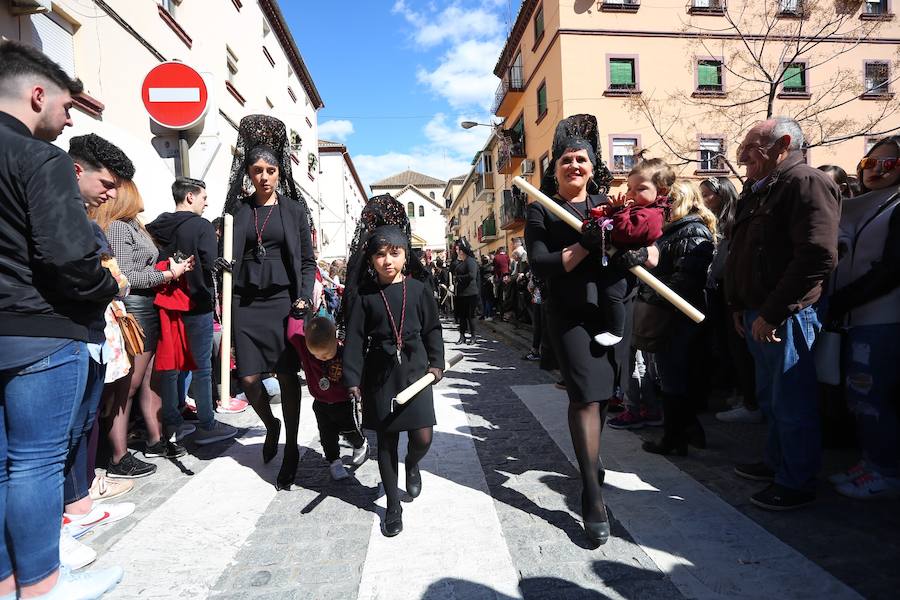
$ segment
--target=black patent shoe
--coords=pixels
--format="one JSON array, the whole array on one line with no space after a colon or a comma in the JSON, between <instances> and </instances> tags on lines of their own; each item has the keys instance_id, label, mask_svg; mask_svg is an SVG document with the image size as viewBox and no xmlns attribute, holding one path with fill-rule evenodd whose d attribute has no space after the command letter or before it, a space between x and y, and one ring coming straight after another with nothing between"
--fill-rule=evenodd
<instances>
[{"instance_id":1,"label":"black patent shoe","mask_svg":"<svg viewBox=\"0 0 900 600\"><path fill-rule=\"evenodd\" d=\"M421 475L418 466L406 469L406 491L411 498L416 498L421 494L422 486Z\"/></svg>"},{"instance_id":2,"label":"black patent shoe","mask_svg":"<svg viewBox=\"0 0 900 600\"><path fill-rule=\"evenodd\" d=\"M463 344L466 343L466 336L463 334L461 334L459 340L455 343L459 344Z\"/></svg>"},{"instance_id":3,"label":"black patent shoe","mask_svg":"<svg viewBox=\"0 0 900 600\"><path fill-rule=\"evenodd\" d=\"M299 460L299 450L292 453L286 450L284 459L276 480L275 486L277 491L290 491L294 481Z\"/></svg>"},{"instance_id":4,"label":"black patent shoe","mask_svg":"<svg viewBox=\"0 0 900 600\"><path fill-rule=\"evenodd\" d=\"M608 540L610 536L610 525L608 521L589 522L585 520L584 525L585 532L591 542L597 545L604 545Z\"/></svg>"},{"instance_id":5,"label":"black patent shoe","mask_svg":"<svg viewBox=\"0 0 900 600\"><path fill-rule=\"evenodd\" d=\"M672 442L664 438L659 441L660 442L647 441L642 444L643 450L650 453L662 455L670 455L687 456L687 442Z\"/></svg>"},{"instance_id":6,"label":"black patent shoe","mask_svg":"<svg viewBox=\"0 0 900 600\"><path fill-rule=\"evenodd\" d=\"M475 343L475 336L473 335L471 335L468 340L467 343L469 345L474 345Z\"/></svg>"},{"instance_id":7,"label":"black patent shoe","mask_svg":"<svg viewBox=\"0 0 900 600\"><path fill-rule=\"evenodd\" d=\"M271 430L267 428L266 437L262 451L264 465L268 463L276 456L278 447L278 441L281 429L281 421L276 418L276 426Z\"/></svg>"},{"instance_id":8,"label":"black patent shoe","mask_svg":"<svg viewBox=\"0 0 900 600\"><path fill-rule=\"evenodd\" d=\"M385 520L382 524L382 532L385 537L394 537L403 531L402 514L402 509L398 507L395 511L390 509L386 512Z\"/></svg>"}]
</instances>

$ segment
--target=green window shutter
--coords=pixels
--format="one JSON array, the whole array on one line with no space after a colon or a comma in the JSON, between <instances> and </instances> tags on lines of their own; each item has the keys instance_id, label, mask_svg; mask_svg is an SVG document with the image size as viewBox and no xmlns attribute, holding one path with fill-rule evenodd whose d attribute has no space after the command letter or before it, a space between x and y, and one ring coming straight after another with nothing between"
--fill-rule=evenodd
<instances>
[{"instance_id":1,"label":"green window shutter","mask_svg":"<svg viewBox=\"0 0 900 600\"><path fill-rule=\"evenodd\" d=\"M721 86L719 67L719 64L707 61L698 63L698 84L701 86Z\"/></svg>"},{"instance_id":2,"label":"green window shutter","mask_svg":"<svg viewBox=\"0 0 900 600\"><path fill-rule=\"evenodd\" d=\"M615 86L634 85L634 64L632 60L628 59L610 59L610 79L611 85Z\"/></svg>"},{"instance_id":3,"label":"green window shutter","mask_svg":"<svg viewBox=\"0 0 900 600\"><path fill-rule=\"evenodd\" d=\"M547 101L546 86L542 86L538 89L537 96L538 114L540 115L544 114L547 110Z\"/></svg>"},{"instance_id":4,"label":"green window shutter","mask_svg":"<svg viewBox=\"0 0 900 600\"><path fill-rule=\"evenodd\" d=\"M804 66L799 64L792 64L785 67L783 82L783 89L801 90L806 88L803 80Z\"/></svg>"}]
</instances>

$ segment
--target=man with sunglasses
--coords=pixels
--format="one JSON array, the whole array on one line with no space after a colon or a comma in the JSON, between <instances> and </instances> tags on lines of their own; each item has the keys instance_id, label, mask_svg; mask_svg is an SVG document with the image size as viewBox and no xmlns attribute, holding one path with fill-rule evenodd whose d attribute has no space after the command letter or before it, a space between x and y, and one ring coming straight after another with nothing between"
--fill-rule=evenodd
<instances>
[{"instance_id":1,"label":"man with sunglasses","mask_svg":"<svg viewBox=\"0 0 900 600\"><path fill-rule=\"evenodd\" d=\"M750 497L751 503L768 510L791 510L808 504L815 500L815 479L821 463L821 438L816 375L811 349L821 326L813 306L821 295L823 282L837 261L837 238L840 215L840 190L827 175L807 165L802 153L803 133L797 121L779 117L761 122L749 130L738 150L738 162L746 167L747 182L739 200L732 232L725 276L726 297L734 316L735 329L745 338L755 363L758 401L768 421L768 438L763 462L735 467L736 474L750 480L770 482L770 486Z\"/></svg>"}]
</instances>

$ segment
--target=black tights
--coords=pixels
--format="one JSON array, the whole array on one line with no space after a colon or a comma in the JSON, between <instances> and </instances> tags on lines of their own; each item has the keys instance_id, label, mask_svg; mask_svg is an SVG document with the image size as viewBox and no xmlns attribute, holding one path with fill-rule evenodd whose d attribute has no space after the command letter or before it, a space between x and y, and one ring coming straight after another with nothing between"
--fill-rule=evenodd
<instances>
[{"instance_id":1,"label":"black tights","mask_svg":"<svg viewBox=\"0 0 900 600\"><path fill-rule=\"evenodd\" d=\"M297 444L300 415L300 390L297 375L293 373L277 373L282 399L282 409L286 434L285 449L285 461L291 460L295 469L299 455ZM261 378L259 374L240 377L241 386L254 410L269 432L274 430L276 420L262 385Z\"/></svg>"},{"instance_id":2,"label":"black tights","mask_svg":"<svg viewBox=\"0 0 900 600\"><path fill-rule=\"evenodd\" d=\"M592 522L606 521L607 517L600 487L598 472L601 466L600 457L601 434L606 415L607 403L582 403L570 402L568 409L568 422L572 441L579 467L582 483L582 519Z\"/></svg>"},{"instance_id":3,"label":"black tights","mask_svg":"<svg viewBox=\"0 0 900 600\"><path fill-rule=\"evenodd\" d=\"M400 432L382 432L378 431L377 436L377 454L379 469L387 500L387 510L397 510L400 506L400 500L398 484L399 459L398 451ZM407 470L414 468L429 450L433 437L433 427L427 427L419 429L408 431L408 442L405 466Z\"/></svg>"},{"instance_id":4,"label":"black tights","mask_svg":"<svg viewBox=\"0 0 900 600\"><path fill-rule=\"evenodd\" d=\"M456 298L458 311L460 331L460 334L463 338L467 333L474 338L475 334L475 308L479 298L476 296L461 296Z\"/></svg>"}]
</instances>

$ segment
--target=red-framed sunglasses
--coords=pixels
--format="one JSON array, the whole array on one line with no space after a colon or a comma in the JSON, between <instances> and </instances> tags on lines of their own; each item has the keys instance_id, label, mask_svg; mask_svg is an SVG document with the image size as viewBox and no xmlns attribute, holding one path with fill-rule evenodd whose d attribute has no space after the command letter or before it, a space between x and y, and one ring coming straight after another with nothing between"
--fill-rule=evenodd
<instances>
[{"instance_id":1,"label":"red-framed sunglasses","mask_svg":"<svg viewBox=\"0 0 900 600\"><path fill-rule=\"evenodd\" d=\"M891 171L899 165L900 165L900 158L889 158L881 159L870 157L866 157L861 159L858 165L858 169L861 170L869 169L874 167L878 164L880 164L883 172Z\"/></svg>"}]
</instances>

